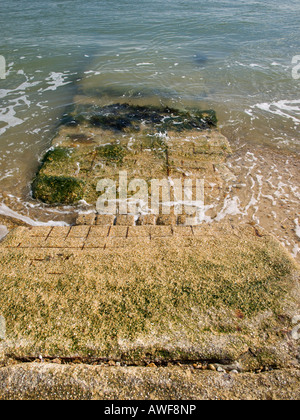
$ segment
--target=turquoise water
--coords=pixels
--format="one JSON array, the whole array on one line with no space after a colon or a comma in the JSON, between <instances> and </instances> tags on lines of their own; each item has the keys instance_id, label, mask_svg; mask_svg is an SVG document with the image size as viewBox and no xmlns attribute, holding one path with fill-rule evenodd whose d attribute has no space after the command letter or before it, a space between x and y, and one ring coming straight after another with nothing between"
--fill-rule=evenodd
<instances>
[{"instance_id":1,"label":"turquoise water","mask_svg":"<svg viewBox=\"0 0 300 420\"><path fill-rule=\"evenodd\" d=\"M36 170L39 158L50 145L53 134L67 105L83 95L116 101L120 98L136 98L147 103L159 102L181 107L196 106L216 109L221 129L234 143L262 143L299 150L300 97L299 88L300 81L292 77L292 58L300 54L299 28L300 4L299 0L288 0L284 2L243 0L154 0L150 1L114 0L60 0L30 0L1 0L0 26L1 30L0 53L6 60L7 78L0 81L0 192L12 196L23 203L30 193L29 183Z\"/></svg>"}]
</instances>

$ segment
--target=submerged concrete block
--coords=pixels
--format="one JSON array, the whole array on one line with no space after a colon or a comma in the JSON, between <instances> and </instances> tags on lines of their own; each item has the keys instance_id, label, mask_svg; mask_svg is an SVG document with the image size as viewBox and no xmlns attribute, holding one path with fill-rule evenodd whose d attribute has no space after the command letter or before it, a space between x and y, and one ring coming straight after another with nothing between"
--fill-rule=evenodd
<instances>
[{"instance_id":1,"label":"submerged concrete block","mask_svg":"<svg viewBox=\"0 0 300 420\"><path fill-rule=\"evenodd\" d=\"M100 180L109 179L116 182L116 191L119 191L118 179L120 171L127 171L128 182L140 178L150 185L152 179L186 178L187 171L190 177L215 176L213 165L222 164L231 150L227 139L216 130L216 117L214 112L197 110L185 111L166 108L145 107L122 104L100 107L87 105L79 107L69 118L65 118L51 149L46 153L39 171L32 185L34 198L52 205L74 205L82 200L95 206L100 194L96 187ZM84 218L77 224L88 224Z\"/></svg>"}]
</instances>

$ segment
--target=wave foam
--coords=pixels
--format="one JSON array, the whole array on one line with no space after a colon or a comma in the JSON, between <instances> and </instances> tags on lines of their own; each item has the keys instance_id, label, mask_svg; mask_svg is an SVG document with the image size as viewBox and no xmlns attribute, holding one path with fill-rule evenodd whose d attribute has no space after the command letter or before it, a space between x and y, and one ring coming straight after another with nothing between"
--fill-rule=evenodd
<instances>
[{"instance_id":1,"label":"wave foam","mask_svg":"<svg viewBox=\"0 0 300 420\"><path fill-rule=\"evenodd\" d=\"M268 112L272 114L280 116L284 118L291 119L298 125L300 122L300 100L281 100L276 102L276 101L268 103L267 102L255 104L255 105L250 107L251 109L246 111L250 114L255 108L257 109Z\"/></svg>"},{"instance_id":2,"label":"wave foam","mask_svg":"<svg viewBox=\"0 0 300 420\"><path fill-rule=\"evenodd\" d=\"M11 217L15 219L20 220L32 226L69 226L67 223L58 221L54 221L44 222L36 221L32 219L31 218L20 214L12 210L7 206L1 202L0 207L0 214L4 216Z\"/></svg>"},{"instance_id":3,"label":"wave foam","mask_svg":"<svg viewBox=\"0 0 300 420\"><path fill-rule=\"evenodd\" d=\"M67 79L69 76L69 74L51 72L49 78L46 79L49 86L49 87L44 90L45 91L51 90L54 91L58 88L60 87L71 83L71 81L66 81L66 77Z\"/></svg>"}]
</instances>

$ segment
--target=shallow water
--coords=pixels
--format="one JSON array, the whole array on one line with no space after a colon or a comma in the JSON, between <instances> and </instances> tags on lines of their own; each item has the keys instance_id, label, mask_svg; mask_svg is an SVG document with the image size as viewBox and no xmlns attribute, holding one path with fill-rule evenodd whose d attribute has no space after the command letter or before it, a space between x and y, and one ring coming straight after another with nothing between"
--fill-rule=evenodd
<instances>
[{"instance_id":1,"label":"shallow water","mask_svg":"<svg viewBox=\"0 0 300 420\"><path fill-rule=\"evenodd\" d=\"M1 27L0 54L6 58L7 78L0 81L0 190L4 204L24 216L46 222L50 220L68 220L69 207L58 212L43 206L30 199L30 182L38 167L38 160L49 147L62 115L75 98L96 97L104 101L117 101L121 98L138 99L144 103L164 103L182 108L192 106L216 109L221 130L238 147L248 144L255 145L270 145L298 152L300 147L299 135L300 107L299 81L292 78L293 57L300 54L299 27L300 4L298 0L288 0L284 2L244 0L187 0L155 0L151 2L140 0L138 5L131 0L116 1L77 0L47 1L1 0ZM7 207L1 205L0 212L7 213Z\"/></svg>"}]
</instances>

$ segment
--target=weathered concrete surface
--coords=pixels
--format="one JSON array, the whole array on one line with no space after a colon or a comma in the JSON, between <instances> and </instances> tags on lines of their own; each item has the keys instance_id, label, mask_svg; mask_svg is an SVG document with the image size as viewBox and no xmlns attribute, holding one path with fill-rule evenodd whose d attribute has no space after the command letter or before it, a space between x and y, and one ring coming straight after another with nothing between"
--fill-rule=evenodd
<instances>
[{"instance_id":1,"label":"weathered concrete surface","mask_svg":"<svg viewBox=\"0 0 300 420\"><path fill-rule=\"evenodd\" d=\"M228 140L215 128L216 123L215 114L211 111L189 113L176 110L115 104L110 106L101 108L88 105L75 107L75 111L67 117L53 141L53 148L45 156L38 174L33 184L33 194L35 198L50 204L75 204L82 200L95 205L100 193L96 191L97 182L104 178L118 182L120 170L127 170L128 182L134 179L144 179L150 186L153 179L197 179L206 179L208 190L210 184L222 186L231 175L229 170L224 164L226 158L231 151Z\"/></svg>"},{"instance_id":2,"label":"weathered concrete surface","mask_svg":"<svg viewBox=\"0 0 300 420\"><path fill-rule=\"evenodd\" d=\"M17 228L0 245L0 364L0 398L220 398L227 399L236 398L279 399L299 397L299 347L293 321L300 311L299 266L275 239L253 225L221 224L190 226L185 213L174 217L176 198L173 194L168 201L173 202L170 215L152 214L149 201L138 220L131 214L111 215L82 214L74 227ZM94 206L99 195L96 187L99 179L108 178L118 183L120 170L127 170L128 181L138 178L145 180L150 187L152 179L205 179L205 204L211 208L211 221L216 217L215 202L222 207L226 200L226 192L237 179L225 162L231 151L228 141L215 129L216 121L213 111L188 113L173 110L115 104L99 107L87 103L75 106L73 114L67 115L53 142L53 147L46 155L33 185L33 197L52 205L77 204L81 199ZM194 365L221 369L224 373L202 373ZM81 366L49 365L49 360L61 364L77 362ZM260 372L264 370L263 374L242 373L238 375L227 372ZM185 369L173 366L179 363L188 365ZM27 363L40 359L47 363ZM150 369L146 365L162 367ZM117 362L121 368L112 368Z\"/></svg>"},{"instance_id":3,"label":"weathered concrete surface","mask_svg":"<svg viewBox=\"0 0 300 420\"><path fill-rule=\"evenodd\" d=\"M300 400L300 371L295 369L269 372L257 374L246 373L242 374L231 374L211 372L204 372L190 368L175 367L171 368L105 367L81 365L74 366L61 366L44 363L40 364L35 363L12 366L0 369L0 399L43 400L47 399L56 400L190 400Z\"/></svg>"},{"instance_id":4,"label":"weathered concrete surface","mask_svg":"<svg viewBox=\"0 0 300 420\"><path fill-rule=\"evenodd\" d=\"M292 367L298 365L299 347L291 335L293 317L299 314L299 268L275 239L250 226L237 228L230 225L215 225L202 227L134 226L51 228L17 228L1 243L0 254L1 271L0 294L0 314L6 320L6 338L0 342L0 358L5 365L8 359L33 360L41 356L45 358L71 358L112 360L143 365L152 361L163 363L170 361L200 361L233 364L237 370L256 370L262 367Z\"/></svg>"},{"instance_id":5,"label":"weathered concrete surface","mask_svg":"<svg viewBox=\"0 0 300 420\"><path fill-rule=\"evenodd\" d=\"M8 216L0 215L0 225L6 226L8 230L11 230L17 227L21 226L25 227L29 227L30 226L26 223L22 221Z\"/></svg>"}]
</instances>

